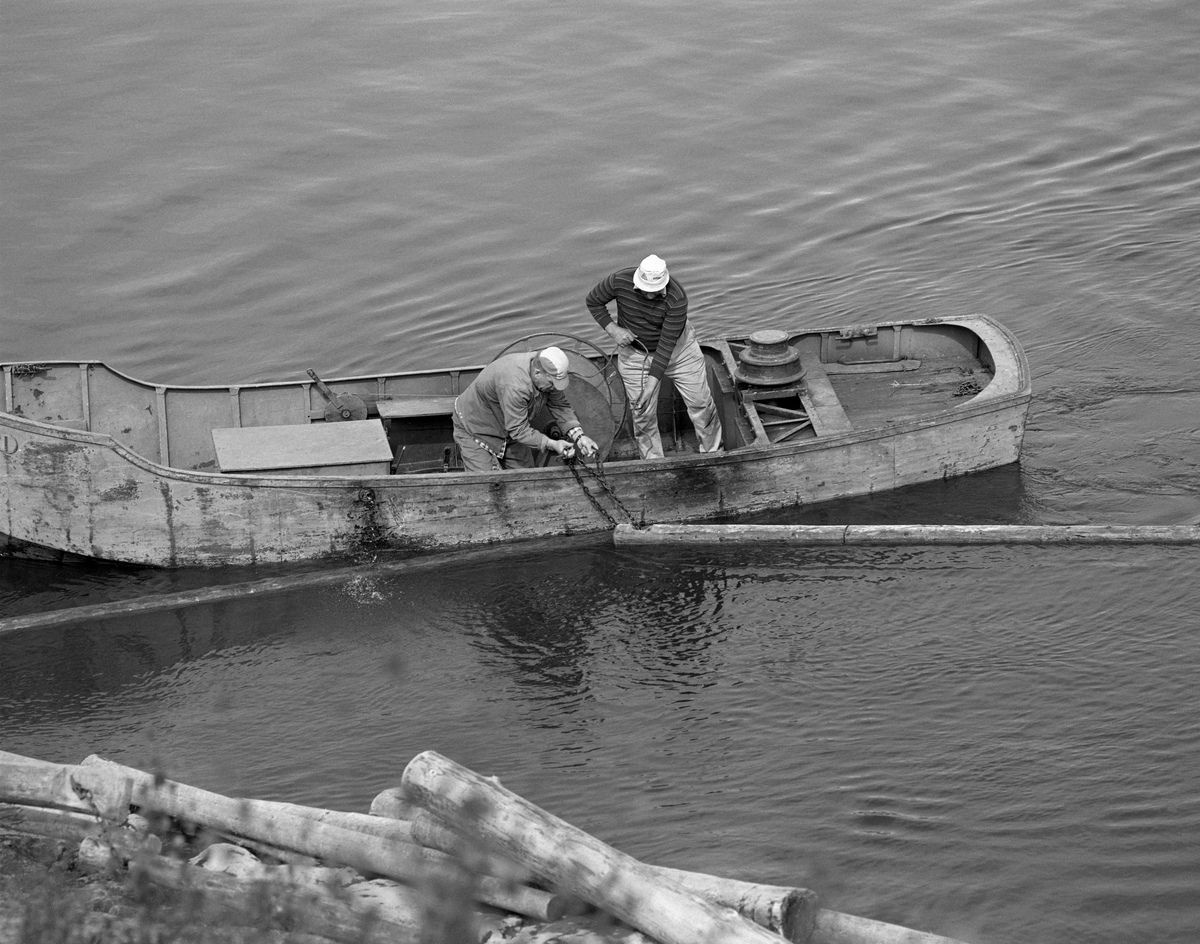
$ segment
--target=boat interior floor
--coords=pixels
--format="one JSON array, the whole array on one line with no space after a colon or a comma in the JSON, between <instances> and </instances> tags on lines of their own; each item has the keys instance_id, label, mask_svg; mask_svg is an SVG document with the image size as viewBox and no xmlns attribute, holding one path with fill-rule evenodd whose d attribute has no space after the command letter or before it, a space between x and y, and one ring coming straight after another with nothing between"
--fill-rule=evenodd
<instances>
[{"instance_id":1,"label":"boat interior floor","mask_svg":"<svg viewBox=\"0 0 1200 944\"><path fill-rule=\"evenodd\" d=\"M992 375L978 362L961 362L949 360L929 360L915 370L890 373L855 373L833 374L830 380L844 411L855 428L869 428L898 417L917 417L942 411L957 400L977 394L990 382Z\"/></svg>"}]
</instances>

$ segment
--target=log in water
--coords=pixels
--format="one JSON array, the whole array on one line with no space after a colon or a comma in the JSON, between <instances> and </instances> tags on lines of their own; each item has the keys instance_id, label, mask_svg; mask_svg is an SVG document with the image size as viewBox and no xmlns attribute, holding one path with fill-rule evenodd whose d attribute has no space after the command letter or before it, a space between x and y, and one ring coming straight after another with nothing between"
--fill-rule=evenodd
<instances>
[{"instance_id":1,"label":"log in water","mask_svg":"<svg viewBox=\"0 0 1200 944\"><path fill-rule=\"evenodd\" d=\"M614 543L619 546L640 547L660 545L785 544L800 546L845 545L927 545L1060 544L1114 545L1159 544L1200 545L1200 525L1132 526L1106 525L814 525L662 524L640 529L622 523L614 529Z\"/></svg>"}]
</instances>

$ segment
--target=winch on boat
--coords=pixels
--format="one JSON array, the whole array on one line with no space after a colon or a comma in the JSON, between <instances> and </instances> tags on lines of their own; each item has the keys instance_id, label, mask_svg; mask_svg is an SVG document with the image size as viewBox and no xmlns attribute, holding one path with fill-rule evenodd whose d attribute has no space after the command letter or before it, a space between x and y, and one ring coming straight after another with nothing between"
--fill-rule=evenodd
<instances>
[{"instance_id":1,"label":"winch on boat","mask_svg":"<svg viewBox=\"0 0 1200 944\"><path fill-rule=\"evenodd\" d=\"M757 439L774 444L813 434L813 424L810 414L806 378L808 371L799 348L791 343L788 332L776 329L762 329L749 335L744 346L735 352L730 348L731 357L725 361L730 374L739 386L738 398Z\"/></svg>"},{"instance_id":2,"label":"winch on boat","mask_svg":"<svg viewBox=\"0 0 1200 944\"><path fill-rule=\"evenodd\" d=\"M800 352L788 343L789 337L785 331L774 329L766 329L752 333L748 339L748 346L740 352L734 374L737 380L746 384L771 386L795 383L803 379L805 371L802 365Z\"/></svg>"}]
</instances>

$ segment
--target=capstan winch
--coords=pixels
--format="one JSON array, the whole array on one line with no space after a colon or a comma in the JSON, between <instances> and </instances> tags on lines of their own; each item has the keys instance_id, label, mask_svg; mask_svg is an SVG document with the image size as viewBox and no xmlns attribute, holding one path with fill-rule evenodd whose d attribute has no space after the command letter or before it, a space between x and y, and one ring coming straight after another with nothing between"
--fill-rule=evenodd
<instances>
[{"instance_id":1,"label":"capstan winch","mask_svg":"<svg viewBox=\"0 0 1200 944\"><path fill-rule=\"evenodd\" d=\"M734 372L736 380L750 385L775 386L794 383L802 379L804 375L800 353L796 348L788 344L789 336L785 331L774 329L764 329L755 332L748 337L748 346L739 353L737 366Z\"/></svg>"}]
</instances>

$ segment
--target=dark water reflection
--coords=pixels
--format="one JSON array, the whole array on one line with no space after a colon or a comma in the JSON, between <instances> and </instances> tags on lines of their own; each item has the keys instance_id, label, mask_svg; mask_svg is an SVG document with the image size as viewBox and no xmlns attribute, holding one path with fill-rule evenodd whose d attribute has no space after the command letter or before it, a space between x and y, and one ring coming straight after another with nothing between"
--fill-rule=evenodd
<instances>
[{"instance_id":1,"label":"dark water reflection","mask_svg":"<svg viewBox=\"0 0 1200 944\"><path fill-rule=\"evenodd\" d=\"M1190 697L1200 666L1195 630L1194 550L1175 548L775 549L639 554L585 547L411 576L360 580L345 589L306 592L5 640L0 689L6 748L66 760L97 751L221 790L362 809L420 749L439 749L629 851L657 862L819 887L829 905L977 940L1183 940L1200 916L1195 849L1200 836L1200 805L1191 789L1200 770L1200 729Z\"/></svg>"},{"instance_id":2,"label":"dark water reflection","mask_svg":"<svg viewBox=\"0 0 1200 944\"><path fill-rule=\"evenodd\" d=\"M498 582L484 587L472 580L472 595L479 598L481 610L473 615L484 635L475 643L498 663L509 661L521 682L529 688L528 697L568 703L588 693L588 673L584 667L595 654L591 648L598 626L611 615L615 602L641 610L643 622L627 641L642 671L657 684L687 686L689 677L706 677L711 669L706 660L712 621L720 611L720 592L709 588L704 574L626 562L618 569L591 558L578 560L579 572L564 572L559 568L532 587L524 567L491 576Z\"/></svg>"}]
</instances>

